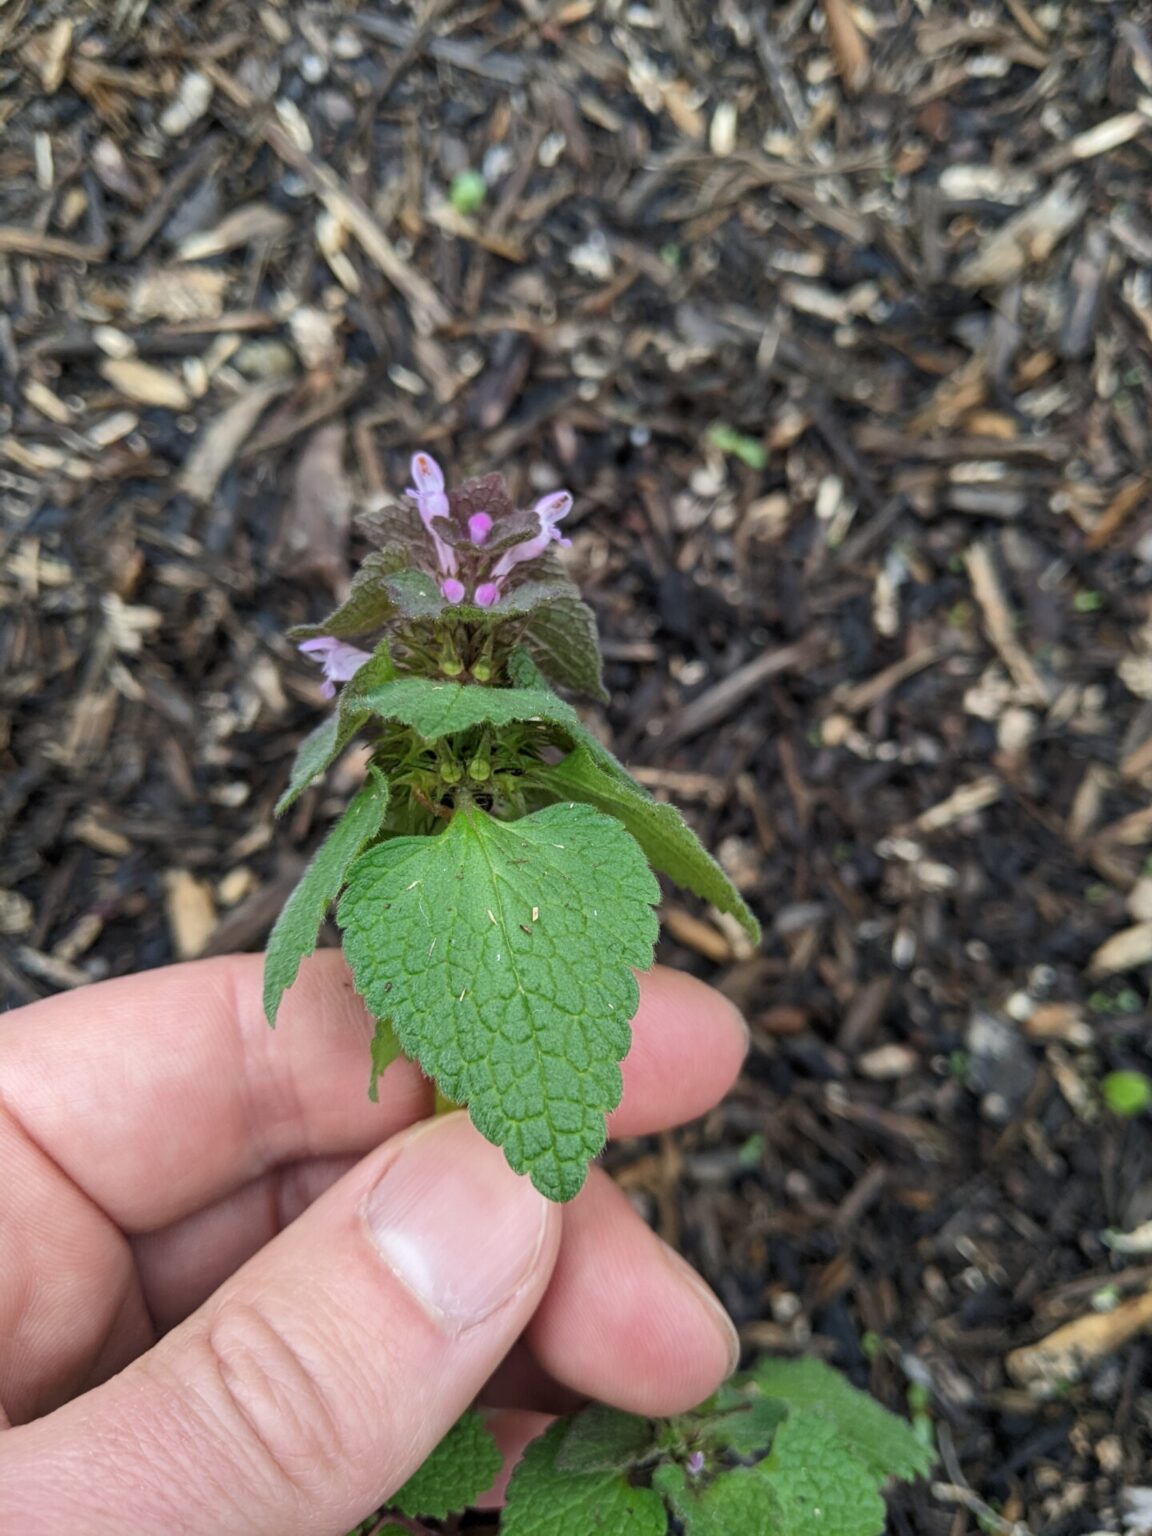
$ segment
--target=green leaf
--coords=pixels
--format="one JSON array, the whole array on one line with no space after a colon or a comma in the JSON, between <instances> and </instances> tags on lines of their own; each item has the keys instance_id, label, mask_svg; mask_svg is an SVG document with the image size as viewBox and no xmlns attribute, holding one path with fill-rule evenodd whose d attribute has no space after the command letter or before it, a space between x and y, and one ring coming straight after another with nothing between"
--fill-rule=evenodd
<instances>
[{"instance_id":1,"label":"green leaf","mask_svg":"<svg viewBox=\"0 0 1152 1536\"><path fill-rule=\"evenodd\" d=\"M388 1502L390 1506L411 1517L440 1520L466 1509L491 1486L501 1468L502 1457L495 1440L477 1412L467 1412L455 1425L413 1476Z\"/></svg>"},{"instance_id":2,"label":"green leaf","mask_svg":"<svg viewBox=\"0 0 1152 1536\"><path fill-rule=\"evenodd\" d=\"M718 863L709 855L675 807L651 799L613 759L611 767L604 765L605 749L596 744L595 756L586 741L559 764L536 771L536 782L556 799L577 799L621 820L640 844L654 868L712 904L717 909L735 916L755 943L760 939L760 925Z\"/></svg>"},{"instance_id":3,"label":"green leaf","mask_svg":"<svg viewBox=\"0 0 1152 1536\"><path fill-rule=\"evenodd\" d=\"M295 757L288 786L276 803L275 814L280 816L295 803L317 776L327 769L347 744L365 717L342 719L341 711L337 709L330 714L301 741Z\"/></svg>"},{"instance_id":4,"label":"green leaf","mask_svg":"<svg viewBox=\"0 0 1152 1536\"><path fill-rule=\"evenodd\" d=\"M557 1454L569 1427L561 1420L530 1445L511 1477L501 1526L502 1536L666 1536L667 1520L662 1500L653 1490L631 1486L623 1474L611 1471L584 1473L565 1471L557 1466Z\"/></svg>"},{"instance_id":5,"label":"green leaf","mask_svg":"<svg viewBox=\"0 0 1152 1536\"><path fill-rule=\"evenodd\" d=\"M548 602L534 611L522 635L522 642L538 666L551 682L605 702L609 699L603 684L599 643L595 616L591 608L575 595L565 595Z\"/></svg>"},{"instance_id":6,"label":"green leaf","mask_svg":"<svg viewBox=\"0 0 1152 1536\"><path fill-rule=\"evenodd\" d=\"M386 587L398 615L409 620L426 619L438 619L451 606L445 600L435 577L419 570L405 569L388 576Z\"/></svg>"},{"instance_id":7,"label":"green leaf","mask_svg":"<svg viewBox=\"0 0 1152 1536\"><path fill-rule=\"evenodd\" d=\"M374 1103L378 1101L378 1081L393 1061L403 1056L403 1049L388 1018L376 1019L374 1036L371 1045L371 1071L369 1089L369 1098Z\"/></svg>"},{"instance_id":8,"label":"green leaf","mask_svg":"<svg viewBox=\"0 0 1152 1536\"><path fill-rule=\"evenodd\" d=\"M525 616L559 600L579 596L579 590L571 581L563 578L554 580L530 579L507 591L492 608L481 611L497 619Z\"/></svg>"},{"instance_id":9,"label":"green leaf","mask_svg":"<svg viewBox=\"0 0 1152 1536\"><path fill-rule=\"evenodd\" d=\"M650 967L658 925L652 908L660 894L641 850L620 824L586 806L560 805L506 825L471 806L460 807L441 835L391 839L370 850L353 864L338 915L357 987L375 1017L389 1017L404 1048L455 1102L466 1103L480 1133L504 1148L509 1163L552 1199L571 1199L583 1185L587 1164L604 1146L604 1116L620 1100L620 1061L627 1051L639 990L632 970ZM494 690L460 689L490 698Z\"/></svg>"},{"instance_id":10,"label":"green leaf","mask_svg":"<svg viewBox=\"0 0 1152 1536\"><path fill-rule=\"evenodd\" d=\"M375 770L370 770L370 777L332 829L309 864L281 912L267 943L264 971L264 1010L269 1023L274 1025L282 995L295 982L302 959L313 953L327 908L338 897L350 865L382 826L389 798L387 781Z\"/></svg>"},{"instance_id":11,"label":"green leaf","mask_svg":"<svg viewBox=\"0 0 1152 1536\"><path fill-rule=\"evenodd\" d=\"M851 1454L838 1425L814 1412L795 1411L778 1428L770 1455L753 1470L768 1484L780 1508L778 1536L882 1536L886 1522L885 1504L877 1489L876 1473Z\"/></svg>"},{"instance_id":12,"label":"green leaf","mask_svg":"<svg viewBox=\"0 0 1152 1536\"><path fill-rule=\"evenodd\" d=\"M295 627L288 631L289 638L296 641L325 636L352 639L380 629L396 612L396 604L382 580L395 567L385 554L375 552L368 555L353 578L348 597L336 610L320 623Z\"/></svg>"},{"instance_id":13,"label":"green leaf","mask_svg":"<svg viewBox=\"0 0 1152 1536\"><path fill-rule=\"evenodd\" d=\"M557 1453L556 1464L563 1471L581 1472L621 1470L643 1459L657 1441L652 1421L600 1404L591 1404L573 1417Z\"/></svg>"},{"instance_id":14,"label":"green leaf","mask_svg":"<svg viewBox=\"0 0 1152 1536\"><path fill-rule=\"evenodd\" d=\"M929 1475L935 1463L934 1455L920 1443L910 1425L867 1394L856 1389L838 1372L814 1358L791 1360L767 1358L758 1364L752 1374L759 1391L766 1397L786 1402L791 1410L815 1409L833 1423L844 1446L868 1468L879 1481L891 1476L908 1479Z\"/></svg>"},{"instance_id":15,"label":"green leaf","mask_svg":"<svg viewBox=\"0 0 1152 1536\"><path fill-rule=\"evenodd\" d=\"M556 725L575 738L584 732L575 711L547 689L502 689L451 682L436 682L421 678L403 678L372 688L360 689L357 674L355 704L385 719L410 725L424 741L431 743L486 722L499 727L515 722L536 721Z\"/></svg>"},{"instance_id":16,"label":"green leaf","mask_svg":"<svg viewBox=\"0 0 1152 1536\"><path fill-rule=\"evenodd\" d=\"M689 1478L681 1465L669 1463L658 1468L653 1476L653 1486L666 1500L682 1525L686 1536L779 1536L781 1511L773 1489L758 1467L719 1468L710 1481ZM816 1523L811 1529L813 1536L823 1528Z\"/></svg>"},{"instance_id":17,"label":"green leaf","mask_svg":"<svg viewBox=\"0 0 1152 1536\"><path fill-rule=\"evenodd\" d=\"M341 692L338 710L346 721L357 715L361 724L371 712L365 701L365 695L396 678L396 670L387 641L380 644L369 659L353 675Z\"/></svg>"},{"instance_id":18,"label":"green leaf","mask_svg":"<svg viewBox=\"0 0 1152 1536\"><path fill-rule=\"evenodd\" d=\"M714 1445L746 1456L763 1454L769 1447L775 1430L787 1413L787 1406L781 1402L756 1396L754 1388L744 1392L742 1401L730 1411L718 1413L707 1421L707 1434Z\"/></svg>"}]
</instances>

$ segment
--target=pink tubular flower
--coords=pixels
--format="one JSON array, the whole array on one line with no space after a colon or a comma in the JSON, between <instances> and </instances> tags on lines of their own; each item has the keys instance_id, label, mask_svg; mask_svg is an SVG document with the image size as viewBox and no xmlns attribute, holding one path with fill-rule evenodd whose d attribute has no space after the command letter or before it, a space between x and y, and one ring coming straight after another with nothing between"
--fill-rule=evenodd
<instances>
[{"instance_id":1,"label":"pink tubular flower","mask_svg":"<svg viewBox=\"0 0 1152 1536\"><path fill-rule=\"evenodd\" d=\"M415 500L423 523L435 545L439 569L446 577L454 577L458 569L456 553L440 536L433 524L433 519L450 518L450 507L443 472L438 463L428 453L418 452L412 458L411 469L414 485L408 492Z\"/></svg>"},{"instance_id":2,"label":"pink tubular flower","mask_svg":"<svg viewBox=\"0 0 1152 1536\"><path fill-rule=\"evenodd\" d=\"M483 609L493 606L498 600L500 596L500 589L498 584L494 582L486 582L481 584L475 589L474 598L475 604Z\"/></svg>"},{"instance_id":3,"label":"pink tubular flower","mask_svg":"<svg viewBox=\"0 0 1152 1536\"><path fill-rule=\"evenodd\" d=\"M443 580L440 585L441 593L450 604L459 604L464 598L466 591L463 583L453 576Z\"/></svg>"},{"instance_id":4,"label":"pink tubular flower","mask_svg":"<svg viewBox=\"0 0 1152 1536\"><path fill-rule=\"evenodd\" d=\"M557 525L571 510L573 499L569 491L561 490L540 499L533 509L539 519L540 531L533 537L513 546L504 553L491 572L492 580L499 585L515 566L542 554L553 541L565 548L572 542L560 534Z\"/></svg>"},{"instance_id":5,"label":"pink tubular flower","mask_svg":"<svg viewBox=\"0 0 1152 1536\"><path fill-rule=\"evenodd\" d=\"M472 515L468 520L469 535L473 545L478 546L482 545L487 538L493 525L493 520L491 516L483 511Z\"/></svg>"},{"instance_id":6,"label":"pink tubular flower","mask_svg":"<svg viewBox=\"0 0 1152 1536\"><path fill-rule=\"evenodd\" d=\"M336 684L348 681L363 664L372 658L370 654L338 639L330 637L317 637L297 644L301 653L321 661L325 678L321 690L323 697L330 699L335 696Z\"/></svg>"}]
</instances>

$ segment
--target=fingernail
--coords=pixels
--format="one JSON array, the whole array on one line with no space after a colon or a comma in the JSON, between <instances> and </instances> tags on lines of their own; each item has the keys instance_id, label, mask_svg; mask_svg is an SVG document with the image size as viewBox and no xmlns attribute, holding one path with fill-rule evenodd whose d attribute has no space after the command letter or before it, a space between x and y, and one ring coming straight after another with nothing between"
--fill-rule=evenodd
<instances>
[{"instance_id":1,"label":"fingernail","mask_svg":"<svg viewBox=\"0 0 1152 1536\"><path fill-rule=\"evenodd\" d=\"M462 1113L431 1120L407 1134L397 1154L364 1202L363 1214L371 1241L393 1273L433 1318L452 1332L478 1325L514 1295L535 1267L548 1225L549 1205L526 1178L512 1173L500 1151L482 1139Z\"/></svg>"},{"instance_id":2,"label":"fingernail","mask_svg":"<svg viewBox=\"0 0 1152 1536\"><path fill-rule=\"evenodd\" d=\"M727 1356L725 1379L733 1374L740 1362L741 1344L734 1323L715 1294L703 1279L677 1251L664 1244L663 1251L666 1260L682 1282L691 1290L719 1336Z\"/></svg>"}]
</instances>

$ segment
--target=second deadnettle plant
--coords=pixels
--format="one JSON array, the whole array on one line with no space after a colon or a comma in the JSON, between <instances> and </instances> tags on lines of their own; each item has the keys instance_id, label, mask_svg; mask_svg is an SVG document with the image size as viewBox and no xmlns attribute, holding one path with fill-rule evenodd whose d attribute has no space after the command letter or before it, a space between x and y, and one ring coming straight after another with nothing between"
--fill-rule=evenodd
<instances>
[{"instance_id":1,"label":"second deadnettle plant","mask_svg":"<svg viewBox=\"0 0 1152 1536\"><path fill-rule=\"evenodd\" d=\"M361 523L376 546L363 563L342 606L322 623L293 631L302 651L321 663L334 710L301 745L279 811L287 809L360 731L368 732L372 751L364 785L331 831L287 903L269 939L265 971L265 1007L270 1023L334 901L354 982L376 1021L369 1087L399 1053L417 1061L448 1101L466 1106L477 1128L550 1199L569 1200L605 1141L605 1115L616 1106L639 993L634 973L650 967L657 933L658 871L737 919L755 941L760 928L741 896L672 806L655 801L589 731L553 686L604 699L595 620L554 552L573 498L558 490L526 510L515 508L498 473L447 490L439 464L418 452L407 501L370 514Z\"/></svg>"}]
</instances>

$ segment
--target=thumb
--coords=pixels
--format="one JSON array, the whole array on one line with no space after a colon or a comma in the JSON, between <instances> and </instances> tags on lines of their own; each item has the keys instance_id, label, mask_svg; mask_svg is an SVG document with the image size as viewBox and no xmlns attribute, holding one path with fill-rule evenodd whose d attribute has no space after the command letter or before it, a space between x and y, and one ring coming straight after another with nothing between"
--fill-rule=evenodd
<instances>
[{"instance_id":1,"label":"thumb","mask_svg":"<svg viewBox=\"0 0 1152 1536\"><path fill-rule=\"evenodd\" d=\"M558 1212L458 1115L422 1123L371 1154L233 1276L202 1308L114 1379L38 1421L0 1435L0 1526L32 1536L73 1528L93 1536L329 1536L339 1536L377 1507L409 1477L473 1398L526 1325L551 1274L560 1228Z\"/></svg>"}]
</instances>

